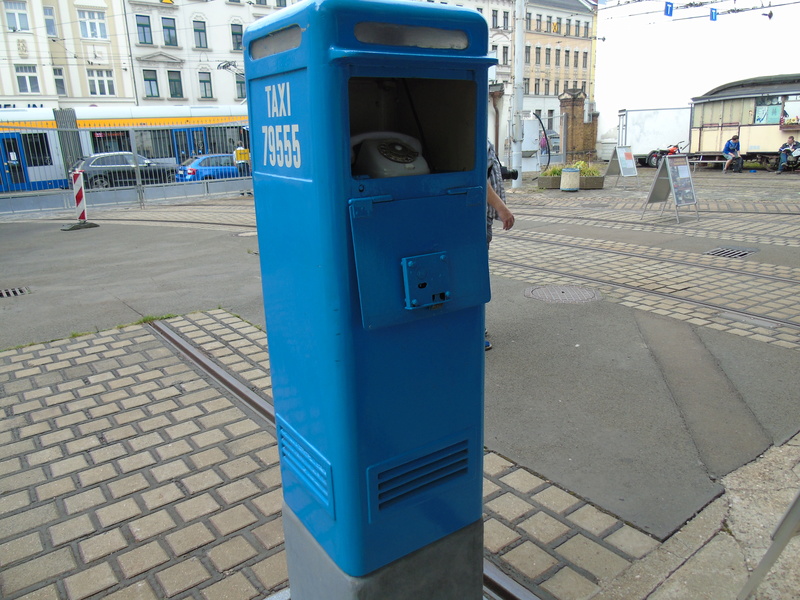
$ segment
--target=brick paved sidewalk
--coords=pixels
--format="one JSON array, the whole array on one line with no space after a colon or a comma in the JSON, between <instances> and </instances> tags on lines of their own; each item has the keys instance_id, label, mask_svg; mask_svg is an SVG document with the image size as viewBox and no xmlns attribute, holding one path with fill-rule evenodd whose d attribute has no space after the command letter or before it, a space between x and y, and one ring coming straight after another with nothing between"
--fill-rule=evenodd
<instances>
[{"instance_id":1,"label":"brick paved sidewalk","mask_svg":"<svg viewBox=\"0 0 800 600\"><path fill-rule=\"evenodd\" d=\"M214 384L146 326L136 326L0 352L0 507L0 592L3 598L32 600L102 598L139 600L159 598L247 599L267 596L288 586L284 556L277 446L272 425ZM544 599L573 600L589 598L607 581L659 546L655 540L541 478L491 452L485 458L485 545L488 558ZM270 392L269 361L264 332L223 310L170 319L166 324L252 388Z\"/></svg>"}]
</instances>

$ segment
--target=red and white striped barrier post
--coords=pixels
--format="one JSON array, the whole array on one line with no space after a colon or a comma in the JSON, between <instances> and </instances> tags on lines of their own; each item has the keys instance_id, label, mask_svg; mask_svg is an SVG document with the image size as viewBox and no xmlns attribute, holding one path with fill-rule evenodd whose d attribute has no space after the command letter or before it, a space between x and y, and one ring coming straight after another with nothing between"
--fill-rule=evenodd
<instances>
[{"instance_id":1,"label":"red and white striped barrier post","mask_svg":"<svg viewBox=\"0 0 800 600\"><path fill-rule=\"evenodd\" d=\"M62 230L68 231L70 230L94 227L98 227L97 224L87 222L86 215L84 185L83 172L75 172L71 174L72 179L73 191L78 218L78 223L63 227Z\"/></svg>"}]
</instances>

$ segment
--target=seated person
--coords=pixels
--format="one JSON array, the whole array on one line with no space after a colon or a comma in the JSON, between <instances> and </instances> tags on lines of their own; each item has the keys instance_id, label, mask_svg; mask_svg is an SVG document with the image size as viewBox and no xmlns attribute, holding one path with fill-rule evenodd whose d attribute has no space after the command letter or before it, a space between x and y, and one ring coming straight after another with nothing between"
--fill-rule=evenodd
<instances>
[{"instance_id":1,"label":"seated person","mask_svg":"<svg viewBox=\"0 0 800 600\"><path fill-rule=\"evenodd\" d=\"M786 167L789 155L800 147L800 143L796 142L793 136L789 136L787 142L781 146L779 150L780 154L780 160L779 167L776 174L782 173Z\"/></svg>"},{"instance_id":2,"label":"seated person","mask_svg":"<svg viewBox=\"0 0 800 600\"><path fill-rule=\"evenodd\" d=\"M740 147L738 135L734 135L731 139L726 142L722 153L726 161L723 167L723 173L726 173L733 160L739 157Z\"/></svg>"}]
</instances>

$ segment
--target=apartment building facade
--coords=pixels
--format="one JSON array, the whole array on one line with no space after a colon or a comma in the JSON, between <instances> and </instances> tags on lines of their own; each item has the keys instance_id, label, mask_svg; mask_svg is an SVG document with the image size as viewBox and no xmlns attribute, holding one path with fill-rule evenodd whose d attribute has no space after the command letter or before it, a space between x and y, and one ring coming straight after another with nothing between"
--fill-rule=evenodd
<instances>
[{"instance_id":1,"label":"apartment building facade","mask_svg":"<svg viewBox=\"0 0 800 600\"><path fill-rule=\"evenodd\" d=\"M242 38L245 26L297 0L2 0L2 34L0 38L0 51L6 60L0 62L0 108L42 107L51 108L70 108L97 105L132 105L147 106L213 104L234 104L244 101Z\"/></svg>"}]
</instances>

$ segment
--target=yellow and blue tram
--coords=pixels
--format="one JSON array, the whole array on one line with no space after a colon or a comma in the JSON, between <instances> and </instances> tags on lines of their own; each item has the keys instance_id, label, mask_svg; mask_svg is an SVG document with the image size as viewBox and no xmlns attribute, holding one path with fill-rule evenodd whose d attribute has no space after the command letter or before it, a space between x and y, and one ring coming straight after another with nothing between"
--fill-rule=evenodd
<instances>
[{"instance_id":1,"label":"yellow and blue tram","mask_svg":"<svg viewBox=\"0 0 800 600\"><path fill-rule=\"evenodd\" d=\"M232 152L240 140L248 146L247 109L245 105L128 107L91 107L67 109L34 108L0 109L0 192L45 190L69 187L68 174L70 167L80 158L101 152L132 151L160 163L179 164L189 157L203 154Z\"/></svg>"}]
</instances>

